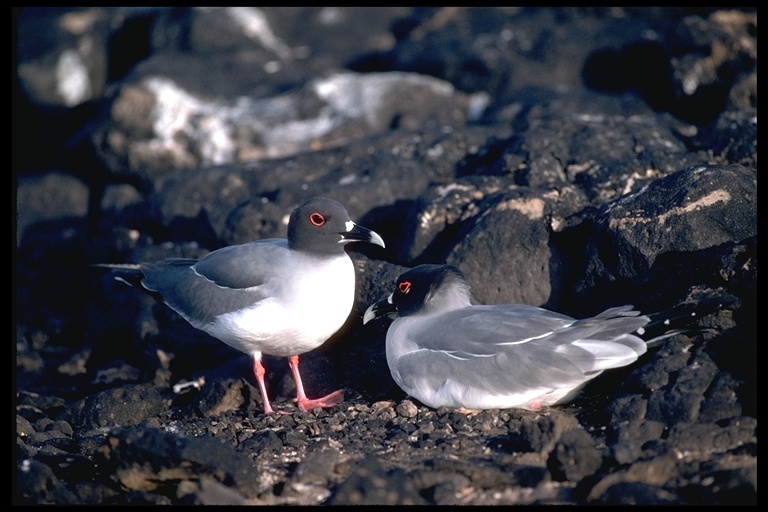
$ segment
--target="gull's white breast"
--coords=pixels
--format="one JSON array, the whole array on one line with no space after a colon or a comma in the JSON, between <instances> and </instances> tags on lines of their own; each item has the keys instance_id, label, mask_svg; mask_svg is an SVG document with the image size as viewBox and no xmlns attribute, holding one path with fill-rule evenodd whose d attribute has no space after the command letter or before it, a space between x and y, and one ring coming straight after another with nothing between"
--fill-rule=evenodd
<instances>
[{"instance_id":1,"label":"gull's white breast","mask_svg":"<svg viewBox=\"0 0 768 512\"><path fill-rule=\"evenodd\" d=\"M318 347L336 332L347 319L354 304L355 290L354 265L346 253L330 259L314 257L299 253L291 253L290 258L281 265L284 270L265 283L271 296L245 309L219 316L214 322L200 328L209 334L242 351L250 354L261 353L283 357L300 354ZM299 272L299 268L311 270Z\"/></svg>"}]
</instances>

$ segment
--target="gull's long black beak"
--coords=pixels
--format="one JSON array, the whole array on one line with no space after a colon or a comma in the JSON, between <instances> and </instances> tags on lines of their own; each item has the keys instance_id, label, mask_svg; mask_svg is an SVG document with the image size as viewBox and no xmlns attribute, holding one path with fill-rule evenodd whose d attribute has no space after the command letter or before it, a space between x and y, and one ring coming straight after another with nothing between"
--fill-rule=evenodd
<instances>
[{"instance_id":1,"label":"gull's long black beak","mask_svg":"<svg viewBox=\"0 0 768 512\"><path fill-rule=\"evenodd\" d=\"M349 220L346 227L347 231L340 233L342 237L341 243L357 241L362 241L385 247L385 243L379 234L369 229L359 225Z\"/></svg>"},{"instance_id":2,"label":"gull's long black beak","mask_svg":"<svg viewBox=\"0 0 768 512\"><path fill-rule=\"evenodd\" d=\"M369 321L391 313L397 312L397 306L392 303L392 294L386 299L382 300L371 305L364 314L363 319L363 324L365 324Z\"/></svg>"}]
</instances>

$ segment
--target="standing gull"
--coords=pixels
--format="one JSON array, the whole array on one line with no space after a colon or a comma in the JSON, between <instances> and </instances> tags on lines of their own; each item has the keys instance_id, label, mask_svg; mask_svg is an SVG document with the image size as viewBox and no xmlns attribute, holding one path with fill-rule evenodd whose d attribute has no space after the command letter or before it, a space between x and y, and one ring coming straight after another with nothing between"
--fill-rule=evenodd
<instances>
[{"instance_id":1,"label":"standing gull","mask_svg":"<svg viewBox=\"0 0 768 512\"><path fill-rule=\"evenodd\" d=\"M297 404L301 411L330 407L342 402L344 390L338 390L322 398L310 399L306 396L299 371L299 356L321 345L341 327L350 314L355 298L355 267L344 249L345 243L362 241L384 246L382 238L375 232L354 223L341 203L325 198L311 198L295 209L289 217L287 238L265 239L219 249L200 259L167 259L160 262L134 265L99 265L114 269L117 278L150 293L179 314L193 326L235 348L252 356L254 372L261 394L265 413L273 413L266 389L262 353L287 358L297 387Z\"/></svg>"},{"instance_id":2,"label":"standing gull","mask_svg":"<svg viewBox=\"0 0 768 512\"><path fill-rule=\"evenodd\" d=\"M402 274L397 280L394 292L389 297L370 306L364 314L364 323L392 312L399 313L386 333L386 357L393 379L409 395L434 408L443 406L470 409L515 408L535 410L573 400L585 384L605 370L629 365L646 352L648 346L681 331L669 331L648 341L638 337L651 319L628 306L610 308L594 317L580 320L541 308L521 304L471 305L469 287L460 269L447 265L421 265Z\"/></svg>"}]
</instances>

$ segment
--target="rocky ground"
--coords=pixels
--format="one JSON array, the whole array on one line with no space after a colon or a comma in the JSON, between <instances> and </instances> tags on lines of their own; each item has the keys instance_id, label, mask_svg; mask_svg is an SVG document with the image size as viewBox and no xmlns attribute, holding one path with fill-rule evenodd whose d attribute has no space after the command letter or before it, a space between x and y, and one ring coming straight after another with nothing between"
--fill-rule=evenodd
<instances>
[{"instance_id":1,"label":"rocky ground","mask_svg":"<svg viewBox=\"0 0 768 512\"><path fill-rule=\"evenodd\" d=\"M756 10L705 8L394 8L35 8L15 11L17 36L12 149L17 208L14 286L15 351L15 504L757 504L756 324L757 224ZM370 303L387 296L399 272L420 262L451 263L465 271L476 303L522 302L584 318L612 305L633 304L648 314L674 307L707 306L692 322L701 330L671 337L630 367L608 372L590 383L573 404L539 411L431 409L404 395L390 378L383 352L387 319L362 325L361 314ZM270 392L281 414L264 416L248 357L193 329L170 310L88 265L200 256L221 246L285 234L286 215L302 200L321 194L345 203L353 219L381 234L388 248L349 246L359 275L356 305L344 327L322 347L302 357L302 370L311 396L346 388L345 401L331 410L297 411L285 360L266 357Z\"/></svg>"}]
</instances>

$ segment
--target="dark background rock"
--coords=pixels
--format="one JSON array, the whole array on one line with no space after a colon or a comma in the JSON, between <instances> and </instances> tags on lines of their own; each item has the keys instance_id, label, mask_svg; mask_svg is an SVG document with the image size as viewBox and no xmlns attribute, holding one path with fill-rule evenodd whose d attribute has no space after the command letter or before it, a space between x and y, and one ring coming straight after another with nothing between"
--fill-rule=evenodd
<instances>
[{"instance_id":1,"label":"dark background rock","mask_svg":"<svg viewBox=\"0 0 768 512\"><path fill-rule=\"evenodd\" d=\"M214 8L13 8L15 32L12 133L12 162L16 209L14 265L15 453L13 503L83 505L532 504L755 505L757 500L757 70L757 11L753 8L590 8L330 7ZM423 262L457 264L465 272L477 303L523 302L582 317L625 303L651 314L680 304L708 306L693 324L702 330L672 336L631 366L606 373L588 384L573 404L535 412L513 410L466 412L429 408L406 397L390 377L383 348L388 319L361 325L366 306L387 296L402 270ZM248 357L196 330L172 311L88 265L200 256L225 245L285 235L288 214L299 202L319 194L344 202L353 219L383 235L387 248L349 246L358 276L356 304L344 326L320 348L301 357L305 385L312 396L345 387L345 402L329 410L299 412L292 401L293 385L285 359L266 357L269 391L282 414L263 416Z\"/></svg>"}]
</instances>

